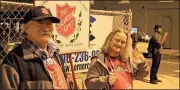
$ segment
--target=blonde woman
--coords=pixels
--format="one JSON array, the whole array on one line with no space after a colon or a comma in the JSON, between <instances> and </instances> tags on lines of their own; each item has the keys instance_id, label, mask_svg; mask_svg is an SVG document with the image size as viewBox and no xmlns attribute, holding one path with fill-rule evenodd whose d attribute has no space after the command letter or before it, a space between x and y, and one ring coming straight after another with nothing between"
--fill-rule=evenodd
<instances>
[{"instance_id":1,"label":"blonde woman","mask_svg":"<svg viewBox=\"0 0 180 90\"><path fill-rule=\"evenodd\" d=\"M92 60L89 68L87 73L87 77L85 81L87 89L133 89L133 67L131 64L130 59L131 47L132 41L130 35L127 31L119 29L115 29L110 33L106 39L104 44L101 49L101 53L100 53L90 59ZM135 75L139 75L138 73L142 73L137 71ZM146 63L140 65L142 65L142 66ZM143 71L142 69L141 71Z\"/></svg>"}]
</instances>

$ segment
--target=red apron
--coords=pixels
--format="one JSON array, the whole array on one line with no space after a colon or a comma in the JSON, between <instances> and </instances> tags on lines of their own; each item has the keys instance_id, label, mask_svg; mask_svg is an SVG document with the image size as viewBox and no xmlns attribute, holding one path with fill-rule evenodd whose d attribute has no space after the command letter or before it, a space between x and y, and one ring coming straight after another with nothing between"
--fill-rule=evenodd
<instances>
[{"instance_id":1,"label":"red apron","mask_svg":"<svg viewBox=\"0 0 180 90\"><path fill-rule=\"evenodd\" d=\"M133 89L133 79L132 72L130 72L131 69L130 68L126 62L121 61L117 58L115 59L106 60L109 62L107 62L108 68L110 71L113 70L114 70L115 74L116 74L116 78L117 78L115 82L112 87L112 89Z\"/></svg>"}]
</instances>

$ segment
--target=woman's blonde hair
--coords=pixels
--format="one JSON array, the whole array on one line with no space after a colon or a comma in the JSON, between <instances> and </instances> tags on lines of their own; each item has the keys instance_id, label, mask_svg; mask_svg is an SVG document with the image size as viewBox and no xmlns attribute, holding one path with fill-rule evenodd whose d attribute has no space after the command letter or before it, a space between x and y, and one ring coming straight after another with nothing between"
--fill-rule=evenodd
<instances>
[{"instance_id":1,"label":"woman's blonde hair","mask_svg":"<svg viewBox=\"0 0 180 90\"><path fill-rule=\"evenodd\" d=\"M116 33L120 32L121 33L125 33L127 37L127 39L125 47L122 51L121 49L120 55L123 61L124 60L129 60L130 55L129 55L131 51L131 42L132 44L131 40L132 41L130 36L128 35L128 31L127 31L123 29L114 29L107 37L101 49L101 52L108 54L108 50L110 49L110 44L113 37Z\"/></svg>"}]
</instances>

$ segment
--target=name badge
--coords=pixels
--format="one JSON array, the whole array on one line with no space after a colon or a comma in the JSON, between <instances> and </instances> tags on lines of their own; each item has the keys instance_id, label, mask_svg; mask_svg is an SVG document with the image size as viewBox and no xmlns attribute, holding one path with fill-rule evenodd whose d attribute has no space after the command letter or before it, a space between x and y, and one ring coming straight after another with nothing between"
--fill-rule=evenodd
<instances>
[{"instance_id":1,"label":"name badge","mask_svg":"<svg viewBox=\"0 0 180 90\"><path fill-rule=\"evenodd\" d=\"M55 64L56 63L54 59L50 58L47 59L47 64Z\"/></svg>"}]
</instances>

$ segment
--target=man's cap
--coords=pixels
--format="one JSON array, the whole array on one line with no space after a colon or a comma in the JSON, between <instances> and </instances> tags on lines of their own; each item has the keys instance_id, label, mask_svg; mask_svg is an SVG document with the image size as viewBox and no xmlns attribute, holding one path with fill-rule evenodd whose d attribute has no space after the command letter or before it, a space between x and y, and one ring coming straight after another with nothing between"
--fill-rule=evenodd
<instances>
[{"instance_id":1,"label":"man's cap","mask_svg":"<svg viewBox=\"0 0 180 90\"><path fill-rule=\"evenodd\" d=\"M52 23L59 23L60 21L58 18L53 16L49 9L48 9L43 6L38 6L31 8L31 10L30 10L25 14L24 18L24 22L25 24L30 21L32 20L36 21L37 20L49 19L52 20Z\"/></svg>"}]
</instances>

